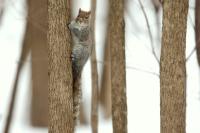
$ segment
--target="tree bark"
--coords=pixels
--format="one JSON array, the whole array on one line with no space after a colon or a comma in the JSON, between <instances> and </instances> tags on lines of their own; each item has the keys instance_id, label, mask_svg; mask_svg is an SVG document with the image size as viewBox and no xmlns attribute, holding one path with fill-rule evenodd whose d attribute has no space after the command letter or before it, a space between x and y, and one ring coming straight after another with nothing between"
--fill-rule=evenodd
<instances>
[{"instance_id":1,"label":"tree bark","mask_svg":"<svg viewBox=\"0 0 200 133\"><path fill-rule=\"evenodd\" d=\"M110 49L110 45L109 43L110 39L107 35L106 40L104 51L104 55L103 70L101 86L100 95L100 100L104 110L105 114L105 118L109 118L111 116L112 112L111 94L111 64Z\"/></svg>"},{"instance_id":2,"label":"tree bark","mask_svg":"<svg viewBox=\"0 0 200 133\"><path fill-rule=\"evenodd\" d=\"M110 0L109 15L109 31L108 35L109 35L111 41L108 43L110 43L111 57L111 77L112 97L112 112L113 132L116 133L126 133L127 131L127 113L126 92L126 84L125 63L125 40L124 36L125 32L124 26L125 28L124 17L124 0Z\"/></svg>"},{"instance_id":3,"label":"tree bark","mask_svg":"<svg viewBox=\"0 0 200 133\"><path fill-rule=\"evenodd\" d=\"M91 119L92 129L92 133L98 133L98 89L99 91L98 87L99 83L98 85L98 73L97 66L96 51L95 34L95 22L96 16L95 18L96 12L96 0L91 0L91 4L92 6L91 10L92 12L91 17L92 23L91 21L92 33L92 42L93 48L91 58L91 62L92 78L92 96L91 100L92 98L91 104L92 102L91 109Z\"/></svg>"},{"instance_id":4,"label":"tree bark","mask_svg":"<svg viewBox=\"0 0 200 133\"><path fill-rule=\"evenodd\" d=\"M32 82L33 92L32 97L33 101L32 108L32 121L33 125L38 126L46 126L47 124L47 59L46 42L47 44L46 37L46 31L47 27L46 18L47 14L45 6L47 7L46 4L46 0L39 1L37 0L29 0L27 1L28 5L28 10L27 25L24 40L22 47L21 53L16 72L16 76L14 82L9 108L8 115L5 126L4 133L8 133L10 129L10 126L12 122L13 110L15 107L16 96L18 89L17 87L18 85L20 74L24 65L26 59L29 53L31 52L32 76ZM46 76L46 79L42 78ZM40 92L38 93L34 93L38 91ZM36 71L40 71L39 73ZM40 74L40 76L37 75ZM40 114L42 113L43 115Z\"/></svg>"},{"instance_id":5,"label":"tree bark","mask_svg":"<svg viewBox=\"0 0 200 133\"><path fill-rule=\"evenodd\" d=\"M73 110L73 101L72 78L72 68L70 54L71 56L71 38L69 30L66 24L70 22L70 0L48 0L48 24L49 28L48 33L48 63L49 67L48 72L49 83L48 81L49 89L49 133L74 133Z\"/></svg>"},{"instance_id":6,"label":"tree bark","mask_svg":"<svg viewBox=\"0 0 200 133\"><path fill-rule=\"evenodd\" d=\"M163 26L162 31L163 29L161 54L160 71L160 100L161 129L161 133L185 133L185 127L186 119L185 121L186 111L186 73L185 58L186 36L187 19L188 9L188 0L172 0L174 1L167 0L163 0Z\"/></svg>"},{"instance_id":7,"label":"tree bark","mask_svg":"<svg viewBox=\"0 0 200 133\"><path fill-rule=\"evenodd\" d=\"M27 27L24 42L24 44L30 46L31 50L31 54L32 76L32 98L31 121L33 126L47 126L48 124L48 83L47 79L48 79L47 73L48 69L47 56L47 0L28 0L28 13L27 22L28 20Z\"/></svg>"},{"instance_id":8,"label":"tree bark","mask_svg":"<svg viewBox=\"0 0 200 133\"><path fill-rule=\"evenodd\" d=\"M195 16L195 34L196 42L197 58L199 66L200 66L200 0L196 0Z\"/></svg>"}]
</instances>

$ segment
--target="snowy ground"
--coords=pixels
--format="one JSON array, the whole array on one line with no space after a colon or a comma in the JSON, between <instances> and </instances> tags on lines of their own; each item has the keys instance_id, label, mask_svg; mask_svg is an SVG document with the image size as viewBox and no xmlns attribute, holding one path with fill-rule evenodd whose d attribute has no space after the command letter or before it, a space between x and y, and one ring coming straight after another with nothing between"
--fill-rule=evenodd
<instances>
[{"instance_id":1,"label":"snowy ground","mask_svg":"<svg viewBox=\"0 0 200 133\"><path fill-rule=\"evenodd\" d=\"M160 133L160 118L159 114L160 110L159 105L160 101L159 92L159 80L158 76L135 69L145 70L159 74L159 66L156 61L151 52L150 42L144 17L137 1L138 0L127 0L128 3L125 11L126 31L126 39L127 85L128 115L128 129L129 133ZM25 16L26 17L24 0L6 0L6 8L3 20L0 26L0 133L2 132L5 120L12 87L18 63L26 21ZM47 133L47 129L35 128L31 127L29 120L31 90L26 89L30 86L30 77L31 65L29 59L27 59L26 64L23 70L19 85L18 84L19 90L17 96L17 100L11 132L12 133L20 132L21 133ZM199 124L200 122L200 73L197 65L196 54L193 54L187 64L187 133L200 133L200 128ZM100 63L102 60L102 54L104 39L101 39L104 37L106 13L101 11L107 11L106 0L102 0L97 2L97 20L96 27L97 31L96 35L97 49L97 56ZM159 55L159 44L157 38L157 26L154 12L149 0L142 0L149 19L154 38L155 45L157 48L157 55ZM194 31L192 27L194 20L193 12L194 2L190 0L190 16L188 20L187 46L186 55L190 53L194 47ZM91 93L90 80L84 80L84 103L89 109L85 112L90 112L90 100L89 98ZM106 132L111 133L112 129L111 121L106 121L100 118L99 132L102 133ZM80 7L85 10L89 10L89 0L85 1L75 0L74 3L80 3L74 7L74 16ZM90 127L79 127L77 132L83 133L87 133L91 132ZM90 64L88 62L84 71L84 77L88 76L88 71L90 71ZM100 73L102 69L102 64L98 63Z\"/></svg>"}]
</instances>

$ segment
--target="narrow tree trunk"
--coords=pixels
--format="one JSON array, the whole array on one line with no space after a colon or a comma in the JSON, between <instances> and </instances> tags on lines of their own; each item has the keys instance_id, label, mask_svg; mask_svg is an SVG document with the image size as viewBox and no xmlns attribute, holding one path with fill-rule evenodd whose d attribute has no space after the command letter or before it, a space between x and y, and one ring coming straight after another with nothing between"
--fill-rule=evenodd
<instances>
[{"instance_id":1,"label":"narrow tree trunk","mask_svg":"<svg viewBox=\"0 0 200 133\"><path fill-rule=\"evenodd\" d=\"M111 94L111 66L110 47L109 43L110 39L107 35L106 40L104 51L104 55L103 70L102 80L101 85L100 96L100 100L103 107L105 113L105 117L108 118L111 116L112 112Z\"/></svg>"},{"instance_id":2,"label":"narrow tree trunk","mask_svg":"<svg viewBox=\"0 0 200 133\"><path fill-rule=\"evenodd\" d=\"M110 43L111 57L111 77L112 97L112 115L113 129L113 133L127 133L127 113L126 92L126 84L125 63L125 40L124 36L125 32L124 26L125 28L124 19L124 0L110 0L109 15L109 31L108 35L109 35L111 41L108 43Z\"/></svg>"},{"instance_id":3,"label":"narrow tree trunk","mask_svg":"<svg viewBox=\"0 0 200 133\"><path fill-rule=\"evenodd\" d=\"M161 51L160 74L160 93L161 97L160 100L161 111L160 109L161 121L161 133L185 133L185 126L186 120L185 118L186 114L186 73L185 58L186 36L187 17L188 11L188 0L163 0L163 24L162 47Z\"/></svg>"},{"instance_id":4,"label":"narrow tree trunk","mask_svg":"<svg viewBox=\"0 0 200 133\"><path fill-rule=\"evenodd\" d=\"M0 0L0 25L1 23L4 10L4 5L5 7L4 0Z\"/></svg>"},{"instance_id":5,"label":"narrow tree trunk","mask_svg":"<svg viewBox=\"0 0 200 133\"><path fill-rule=\"evenodd\" d=\"M160 0L151 0L154 6L156 18L155 17L156 21L157 35L157 39L159 43L158 42L158 47L160 50L160 43L161 39L160 34L160 21L159 10L161 9L161 5Z\"/></svg>"},{"instance_id":6,"label":"narrow tree trunk","mask_svg":"<svg viewBox=\"0 0 200 133\"><path fill-rule=\"evenodd\" d=\"M12 122L13 108L14 110L15 105L17 89L18 84L21 71L24 65L24 62L27 57L27 56L31 51L32 77L32 89L33 87L32 96L32 100L33 98L32 105L32 124L36 126L46 126L47 124L47 111L47 77L47 49L46 51L47 39L46 34L47 24L46 20L47 18L46 5L47 1L45 0L39 1L41 0L28 0L28 10L27 25L24 40L22 47L21 54L16 72L16 76L15 78L11 100L9 107L8 115L4 132L7 133L9 132L10 126Z\"/></svg>"},{"instance_id":7,"label":"narrow tree trunk","mask_svg":"<svg viewBox=\"0 0 200 133\"><path fill-rule=\"evenodd\" d=\"M72 71L70 53L71 55L71 40L70 33L66 24L70 22L70 0L48 0L48 20L49 24L48 39L48 59L49 67L48 71L49 85L49 133L74 133L73 116L73 102L72 79Z\"/></svg>"},{"instance_id":8,"label":"narrow tree trunk","mask_svg":"<svg viewBox=\"0 0 200 133\"><path fill-rule=\"evenodd\" d=\"M195 32L196 44L197 54L197 58L199 66L200 66L200 0L196 0L195 16Z\"/></svg>"},{"instance_id":9,"label":"narrow tree trunk","mask_svg":"<svg viewBox=\"0 0 200 133\"><path fill-rule=\"evenodd\" d=\"M20 59L20 61L17 68L16 72L16 76L15 77L13 89L11 95L10 102L8 110L8 113L5 124L4 131L3 133L9 133L10 131L11 126L12 122L13 112L14 108L15 108L16 96L18 90L17 89L19 88L17 88L20 75L22 68L24 64L24 60L29 50L29 48L27 49L24 47L23 47Z\"/></svg>"},{"instance_id":10,"label":"narrow tree trunk","mask_svg":"<svg viewBox=\"0 0 200 133\"><path fill-rule=\"evenodd\" d=\"M32 92L31 119L32 125L37 126L47 126L48 122L48 80L47 82L48 77L47 73L48 69L47 56L47 0L28 0L28 7L27 28L24 41L24 44L30 45L31 49L31 53L32 75Z\"/></svg>"},{"instance_id":11,"label":"narrow tree trunk","mask_svg":"<svg viewBox=\"0 0 200 133\"><path fill-rule=\"evenodd\" d=\"M4 133L9 133L10 131L11 126L12 122L13 113L14 107L15 109L16 96L18 89L19 88L17 88L20 76L20 74L24 65L25 61L25 59L26 59L28 55L31 50L31 45L30 43L26 43L27 37L28 39L27 34L30 33L28 29L29 25L27 22L27 26L25 34L24 42L22 46L21 54L19 59L18 66L16 72L15 78L12 91L11 95L10 102L8 109L8 114L6 120L4 129ZM2 4L3 4L4 0L2 0L1 2L0 0L0 4ZM2 5L0 6L4 7ZM29 15L29 10L28 13ZM28 22L28 20L26 21Z\"/></svg>"},{"instance_id":12,"label":"narrow tree trunk","mask_svg":"<svg viewBox=\"0 0 200 133\"><path fill-rule=\"evenodd\" d=\"M95 18L96 12L96 0L91 0L91 4L92 6L91 10L92 12L91 17L92 23L91 21L92 33L92 40L93 48L91 57L91 61L92 77L92 96L91 100L92 98L91 104L92 102L91 111L91 119L92 129L92 133L98 133L98 84L99 86L98 81L98 74L97 65L96 52L95 35L95 20L96 16Z\"/></svg>"}]
</instances>

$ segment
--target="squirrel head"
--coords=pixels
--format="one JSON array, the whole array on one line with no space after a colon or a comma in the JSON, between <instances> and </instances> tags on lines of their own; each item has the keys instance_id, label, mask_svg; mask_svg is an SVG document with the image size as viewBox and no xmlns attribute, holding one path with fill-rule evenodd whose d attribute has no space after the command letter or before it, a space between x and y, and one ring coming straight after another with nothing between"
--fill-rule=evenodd
<instances>
[{"instance_id":1,"label":"squirrel head","mask_svg":"<svg viewBox=\"0 0 200 133\"><path fill-rule=\"evenodd\" d=\"M90 17L91 11L84 11L80 9L79 8L79 12L77 16L74 20L72 20L68 26L71 31L72 34L80 40L83 41L83 40L87 40L87 39L89 35L90 25L89 21L90 23Z\"/></svg>"},{"instance_id":2,"label":"squirrel head","mask_svg":"<svg viewBox=\"0 0 200 133\"><path fill-rule=\"evenodd\" d=\"M81 10L81 8L79 8L79 12L77 17L76 17L75 21L81 23L88 23L90 18L91 11L87 11L89 12Z\"/></svg>"},{"instance_id":3,"label":"squirrel head","mask_svg":"<svg viewBox=\"0 0 200 133\"><path fill-rule=\"evenodd\" d=\"M77 16L74 20L73 19L69 25L69 28L74 26L75 27L80 26L78 27L83 26L89 26L90 21L91 11L87 11L89 12L81 10L81 8L80 8Z\"/></svg>"}]
</instances>

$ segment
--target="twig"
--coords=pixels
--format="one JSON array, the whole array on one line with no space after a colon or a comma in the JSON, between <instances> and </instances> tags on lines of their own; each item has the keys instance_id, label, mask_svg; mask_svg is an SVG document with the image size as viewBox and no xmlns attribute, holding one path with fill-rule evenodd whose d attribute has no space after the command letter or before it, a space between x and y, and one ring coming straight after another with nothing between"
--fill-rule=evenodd
<instances>
[{"instance_id":1,"label":"twig","mask_svg":"<svg viewBox=\"0 0 200 133\"><path fill-rule=\"evenodd\" d=\"M186 59L186 63L194 53L196 50L196 45L191 52Z\"/></svg>"},{"instance_id":2,"label":"twig","mask_svg":"<svg viewBox=\"0 0 200 133\"><path fill-rule=\"evenodd\" d=\"M189 19L194 30L195 30L195 25L193 21L192 22L192 18L190 14L189 15Z\"/></svg>"},{"instance_id":3,"label":"twig","mask_svg":"<svg viewBox=\"0 0 200 133\"><path fill-rule=\"evenodd\" d=\"M160 62L155 52L154 43L153 42L153 38L150 27L147 15L144 9L144 7L141 1L142 0L138 0L142 11L144 15L146 22L147 26L150 39L151 43L152 51L152 53L156 60L159 65L159 61Z\"/></svg>"},{"instance_id":4,"label":"twig","mask_svg":"<svg viewBox=\"0 0 200 133\"><path fill-rule=\"evenodd\" d=\"M132 66L126 66L127 69L132 69L136 70L150 74L152 74L156 76L160 77L160 75L158 73L149 71L147 70L142 69ZM104 65L108 65L108 62L98 61L96 62L100 63Z\"/></svg>"},{"instance_id":5,"label":"twig","mask_svg":"<svg viewBox=\"0 0 200 133\"><path fill-rule=\"evenodd\" d=\"M17 89L17 88L20 72L21 72L22 64L19 64L18 68L17 69L17 73L15 79L14 86L12 92L11 98L9 106L8 115L6 119L6 125L5 123L4 133L9 133L10 127L12 121L13 111L15 104Z\"/></svg>"},{"instance_id":6,"label":"twig","mask_svg":"<svg viewBox=\"0 0 200 133\"><path fill-rule=\"evenodd\" d=\"M186 63L194 53L199 46L197 46L195 45L191 52L186 59ZM199 43L200 41L200 37L199 40L195 43Z\"/></svg>"},{"instance_id":7,"label":"twig","mask_svg":"<svg viewBox=\"0 0 200 133\"><path fill-rule=\"evenodd\" d=\"M127 69L132 69L142 72L146 73L151 74L158 77L159 79L160 77L160 75L158 73L149 71L147 70L141 69L136 67L130 66L126 66Z\"/></svg>"},{"instance_id":8,"label":"twig","mask_svg":"<svg viewBox=\"0 0 200 133\"><path fill-rule=\"evenodd\" d=\"M190 53L186 59L186 63L190 58L195 52L197 47L197 46L195 44L195 46ZM191 15L189 13L189 18L192 26L195 32L195 25L192 21ZM198 42L200 41L199 39Z\"/></svg>"},{"instance_id":9,"label":"twig","mask_svg":"<svg viewBox=\"0 0 200 133\"><path fill-rule=\"evenodd\" d=\"M18 64L18 66L16 72L13 88L11 96L10 104L8 109L9 111L8 110L8 115L6 120L4 129L4 133L9 133L10 126L12 121L13 111L15 104L16 97L17 93L17 89L19 88L17 88L19 80L19 77L25 62L26 62L25 60L30 52L31 50L31 46L29 44L25 43L23 43L23 44L20 57Z\"/></svg>"}]
</instances>

